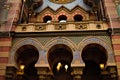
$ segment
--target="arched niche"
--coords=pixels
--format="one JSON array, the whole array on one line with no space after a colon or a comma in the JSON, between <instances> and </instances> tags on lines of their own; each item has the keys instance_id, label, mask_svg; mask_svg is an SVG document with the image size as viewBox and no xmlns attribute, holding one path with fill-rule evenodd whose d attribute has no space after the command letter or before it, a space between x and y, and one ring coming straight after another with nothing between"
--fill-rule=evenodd
<instances>
[{"instance_id":1,"label":"arched niche","mask_svg":"<svg viewBox=\"0 0 120 80\"><path fill-rule=\"evenodd\" d=\"M80 56L78 52L77 54L77 47L75 43L68 38L66 37L55 37L57 38L53 38L46 43L44 47L46 51L46 55L45 53L46 57L46 61L49 61L47 60L49 51L53 46L61 44L61 45L65 45L69 47L72 51L73 58L72 63L73 64L76 59L75 55L76 56ZM77 59L78 59L78 58L77 57Z\"/></svg>"},{"instance_id":2,"label":"arched niche","mask_svg":"<svg viewBox=\"0 0 120 80\"><path fill-rule=\"evenodd\" d=\"M72 71L71 67L71 63L73 59L73 53L71 49L71 48L66 45L62 44L57 44L53 46L49 49L49 50L47 54L47 56L48 62L52 71L54 75L54 78L57 80L62 80L60 79L67 80L71 80L72 76L71 78L71 71Z\"/></svg>"},{"instance_id":3,"label":"arched niche","mask_svg":"<svg viewBox=\"0 0 120 80\"><path fill-rule=\"evenodd\" d=\"M74 21L77 22L82 21L83 20L83 16L78 14L77 13L74 17Z\"/></svg>"},{"instance_id":4,"label":"arched niche","mask_svg":"<svg viewBox=\"0 0 120 80\"><path fill-rule=\"evenodd\" d=\"M15 58L16 63L19 68L21 64L22 65L28 66L32 64L35 65L39 58L39 53L37 49L35 49L37 48L32 45L24 45L22 46L16 51Z\"/></svg>"},{"instance_id":5,"label":"arched niche","mask_svg":"<svg viewBox=\"0 0 120 80\"><path fill-rule=\"evenodd\" d=\"M50 23L52 19L52 17L50 16L45 16L43 19L44 23Z\"/></svg>"},{"instance_id":6,"label":"arched niche","mask_svg":"<svg viewBox=\"0 0 120 80\"><path fill-rule=\"evenodd\" d=\"M65 15L60 15L58 18L59 22L67 22L67 16Z\"/></svg>"},{"instance_id":7,"label":"arched niche","mask_svg":"<svg viewBox=\"0 0 120 80\"><path fill-rule=\"evenodd\" d=\"M60 61L63 62L64 61L69 64L71 64L73 58L73 54L71 49L66 45L62 44L58 44L53 46L49 49L47 56L47 58L51 68L53 69L53 66Z\"/></svg>"},{"instance_id":8,"label":"arched niche","mask_svg":"<svg viewBox=\"0 0 120 80\"><path fill-rule=\"evenodd\" d=\"M106 49L102 46L101 45L92 43L93 44L89 44L84 47L82 51L82 55L81 55L83 60L85 64L85 66L83 70L82 79L83 80L101 80L102 78L101 71L104 70L105 70L108 56L107 55Z\"/></svg>"},{"instance_id":9,"label":"arched niche","mask_svg":"<svg viewBox=\"0 0 120 80\"><path fill-rule=\"evenodd\" d=\"M78 45L78 48L80 52L80 56L81 55L84 48L86 46L90 44L97 44L103 47L106 51L107 61L107 65L113 64L114 65L115 65L115 61L113 52L112 47L109 43L110 42L108 42L102 38L98 37L94 37L90 36L92 37L87 37L81 41ZM82 58L81 57L81 59L82 59Z\"/></svg>"},{"instance_id":10,"label":"arched niche","mask_svg":"<svg viewBox=\"0 0 120 80\"><path fill-rule=\"evenodd\" d=\"M86 63L90 61L92 61L98 64L102 64L106 65L107 59L108 57L106 49L102 46L98 44L92 43L87 45L83 48L82 52L81 56L82 56L83 61Z\"/></svg>"},{"instance_id":11,"label":"arched niche","mask_svg":"<svg viewBox=\"0 0 120 80\"><path fill-rule=\"evenodd\" d=\"M43 48L42 44L37 40L33 38L27 37L29 38L24 38L17 41L12 47L10 53L8 64L14 65L17 69L18 68L16 63L17 55L16 57L17 53L17 49L18 51L22 46L29 45L34 46L34 49L38 51L40 57L40 52ZM38 61L35 63L39 63L40 58L39 60L38 58Z\"/></svg>"}]
</instances>

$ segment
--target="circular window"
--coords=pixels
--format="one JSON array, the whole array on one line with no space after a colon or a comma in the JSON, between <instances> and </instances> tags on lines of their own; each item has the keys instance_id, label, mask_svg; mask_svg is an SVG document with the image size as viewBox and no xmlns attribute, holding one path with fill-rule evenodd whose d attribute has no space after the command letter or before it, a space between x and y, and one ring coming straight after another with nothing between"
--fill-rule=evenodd
<instances>
[{"instance_id":1,"label":"circular window","mask_svg":"<svg viewBox=\"0 0 120 80\"><path fill-rule=\"evenodd\" d=\"M49 1L59 4L66 4L74 1L76 0L49 0Z\"/></svg>"}]
</instances>

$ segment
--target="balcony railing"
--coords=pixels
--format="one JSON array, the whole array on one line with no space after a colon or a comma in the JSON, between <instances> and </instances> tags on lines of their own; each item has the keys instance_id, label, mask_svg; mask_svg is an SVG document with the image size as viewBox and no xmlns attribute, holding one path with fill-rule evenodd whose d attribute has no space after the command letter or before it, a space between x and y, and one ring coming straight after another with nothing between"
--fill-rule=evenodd
<instances>
[{"instance_id":1,"label":"balcony railing","mask_svg":"<svg viewBox=\"0 0 120 80\"><path fill-rule=\"evenodd\" d=\"M88 21L86 22L73 22L59 23L52 23L54 22L48 23L35 23L21 24L17 26L15 31L18 32L45 32L50 31L48 32L53 31L80 31L95 30L107 30L108 28L108 24L101 21Z\"/></svg>"}]
</instances>

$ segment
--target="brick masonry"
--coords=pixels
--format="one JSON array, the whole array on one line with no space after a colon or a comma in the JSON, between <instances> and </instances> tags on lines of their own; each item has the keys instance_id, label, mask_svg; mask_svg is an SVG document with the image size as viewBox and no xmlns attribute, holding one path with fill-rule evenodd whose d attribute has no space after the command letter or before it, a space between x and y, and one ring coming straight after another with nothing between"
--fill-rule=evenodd
<instances>
[{"instance_id":1,"label":"brick masonry","mask_svg":"<svg viewBox=\"0 0 120 80\"><path fill-rule=\"evenodd\" d=\"M105 0L105 4L107 11L107 13L109 17L110 19L111 17L110 22L110 28L114 29L115 28L120 28L120 24L119 21L116 21L116 18L118 18L118 14L117 13L115 4L113 0ZM117 66L118 73L119 79L120 80L120 35L118 35L114 34L114 30L113 29L112 38L112 43L115 56L115 58Z\"/></svg>"},{"instance_id":2,"label":"brick masonry","mask_svg":"<svg viewBox=\"0 0 120 80\"><path fill-rule=\"evenodd\" d=\"M12 39L10 38L0 38L0 80L5 80L5 73L6 69L5 71L6 67L7 63L8 63L8 59L11 46L11 43ZM9 43L9 46L8 44L4 44L4 45L1 43Z\"/></svg>"},{"instance_id":3,"label":"brick masonry","mask_svg":"<svg viewBox=\"0 0 120 80\"><path fill-rule=\"evenodd\" d=\"M120 36L119 35L115 36L116 35L112 36L113 47L116 61L118 72L119 78L120 76ZM118 79L120 80L120 78Z\"/></svg>"}]
</instances>

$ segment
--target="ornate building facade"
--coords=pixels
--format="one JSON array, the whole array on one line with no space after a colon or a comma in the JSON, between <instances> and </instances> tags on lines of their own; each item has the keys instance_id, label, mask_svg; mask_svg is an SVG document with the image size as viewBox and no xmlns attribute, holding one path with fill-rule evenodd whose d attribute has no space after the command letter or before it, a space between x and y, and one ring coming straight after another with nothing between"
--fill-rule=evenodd
<instances>
[{"instance_id":1,"label":"ornate building facade","mask_svg":"<svg viewBox=\"0 0 120 80\"><path fill-rule=\"evenodd\" d=\"M120 0L0 0L0 80L63 80L109 80L120 80Z\"/></svg>"}]
</instances>

